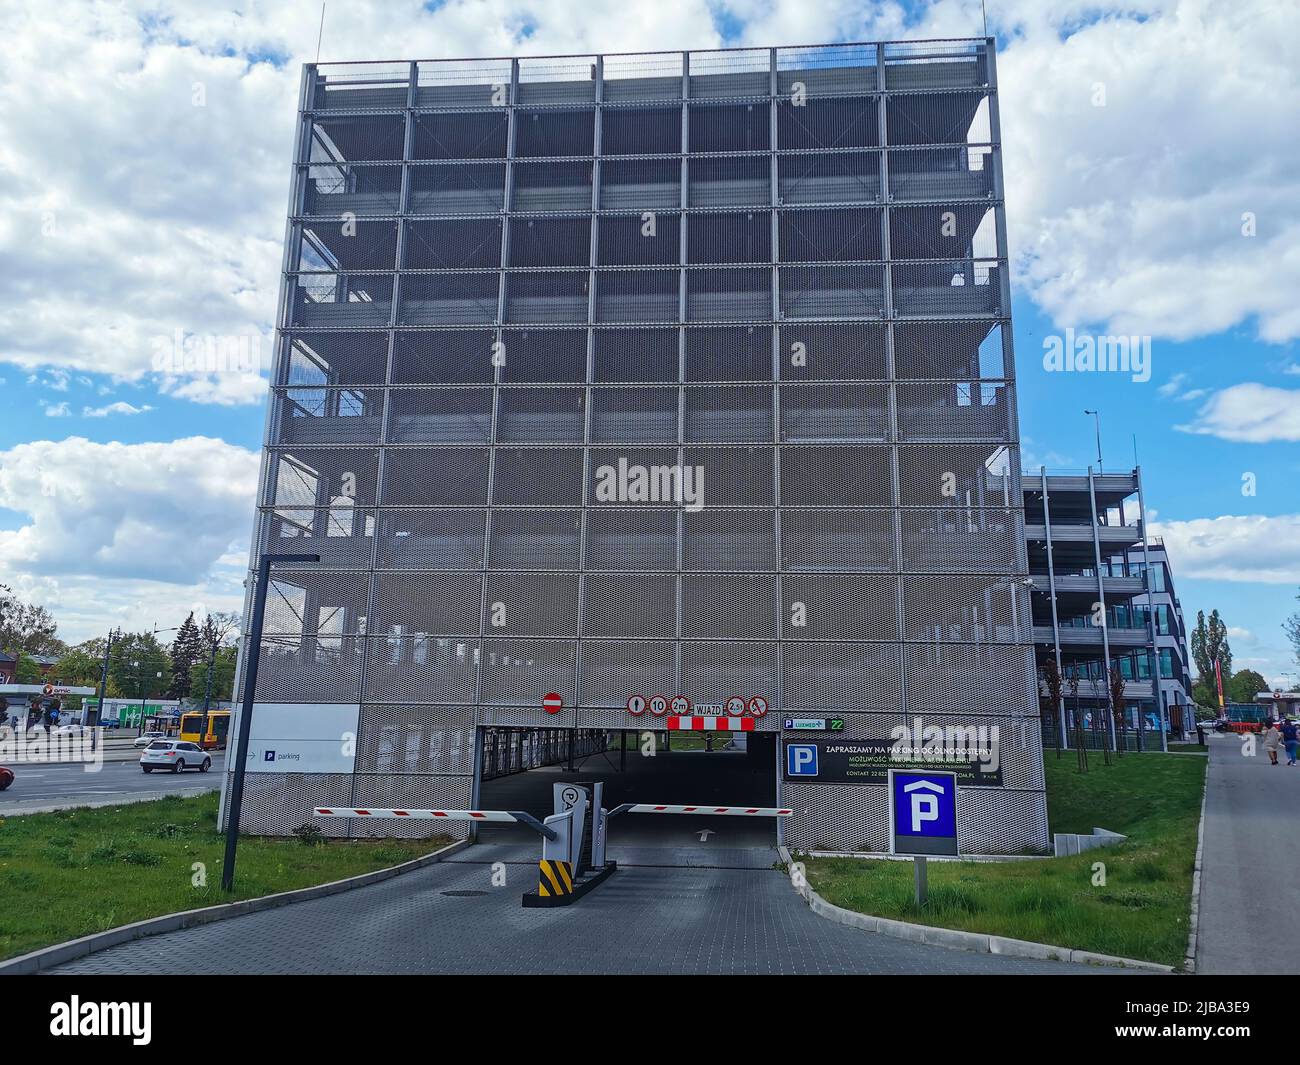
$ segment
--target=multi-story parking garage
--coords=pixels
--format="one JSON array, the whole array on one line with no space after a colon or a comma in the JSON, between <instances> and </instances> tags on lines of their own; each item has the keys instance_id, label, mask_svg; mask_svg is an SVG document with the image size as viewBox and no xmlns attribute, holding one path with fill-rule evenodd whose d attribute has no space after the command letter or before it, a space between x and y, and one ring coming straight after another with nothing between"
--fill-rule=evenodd
<instances>
[{"instance_id":1,"label":"multi-story parking garage","mask_svg":"<svg viewBox=\"0 0 1300 1065\"><path fill-rule=\"evenodd\" d=\"M998 772L969 778L959 796L960 833L967 851L1019 851L1047 844L1018 455L993 42L967 40L679 53L307 66L303 79L275 370L253 553L316 552L320 565L276 572L269 593L242 830L282 834L308 819L312 805L464 809L480 803L486 741L499 752L503 727L527 731L505 746L558 752L553 729L599 748L612 729L667 729L670 718L735 714L752 722L747 758L793 814L783 831L794 847L883 849L887 827L884 778L836 776L784 780L779 738L787 722L841 722L842 731L798 737L871 748L905 724L984 729L998 740ZM632 715L628 700L658 697L690 711Z\"/></svg>"}]
</instances>

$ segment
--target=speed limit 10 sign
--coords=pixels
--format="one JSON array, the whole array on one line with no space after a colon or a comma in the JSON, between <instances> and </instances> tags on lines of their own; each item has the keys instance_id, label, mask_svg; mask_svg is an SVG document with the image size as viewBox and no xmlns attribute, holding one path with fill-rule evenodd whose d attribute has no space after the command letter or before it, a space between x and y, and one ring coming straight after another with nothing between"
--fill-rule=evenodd
<instances>
[{"instance_id":1,"label":"speed limit 10 sign","mask_svg":"<svg viewBox=\"0 0 1300 1065\"><path fill-rule=\"evenodd\" d=\"M662 716L667 712L668 706L668 702L663 696L654 696L649 701L649 708L651 713L656 716Z\"/></svg>"}]
</instances>

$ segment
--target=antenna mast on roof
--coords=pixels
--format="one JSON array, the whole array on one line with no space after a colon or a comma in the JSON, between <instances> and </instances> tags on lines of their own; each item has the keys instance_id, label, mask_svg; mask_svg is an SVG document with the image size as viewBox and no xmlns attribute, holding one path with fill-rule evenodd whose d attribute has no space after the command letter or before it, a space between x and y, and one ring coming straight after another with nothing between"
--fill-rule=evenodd
<instances>
[{"instance_id":1,"label":"antenna mast on roof","mask_svg":"<svg viewBox=\"0 0 1300 1065\"><path fill-rule=\"evenodd\" d=\"M318 44L316 56L316 62L319 63L322 37L323 37L323 26L325 14L325 0L322 0L321 14L320 23L318 31Z\"/></svg>"}]
</instances>

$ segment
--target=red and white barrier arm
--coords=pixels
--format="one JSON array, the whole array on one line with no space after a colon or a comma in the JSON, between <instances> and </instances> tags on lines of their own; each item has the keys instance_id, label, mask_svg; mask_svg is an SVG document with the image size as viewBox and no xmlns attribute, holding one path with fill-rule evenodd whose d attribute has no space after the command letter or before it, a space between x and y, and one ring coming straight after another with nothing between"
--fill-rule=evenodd
<instances>
[{"instance_id":1,"label":"red and white barrier arm","mask_svg":"<svg viewBox=\"0 0 1300 1065\"><path fill-rule=\"evenodd\" d=\"M624 813L741 816L782 817L793 815L792 809L731 806L690 805L629 804L625 804L610 811L609 816Z\"/></svg>"},{"instance_id":2,"label":"red and white barrier arm","mask_svg":"<svg viewBox=\"0 0 1300 1065\"><path fill-rule=\"evenodd\" d=\"M681 716L669 715L665 720L666 730L697 731L745 732L755 731L756 720L751 717L696 716Z\"/></svg>"},{"instance_id":3,"label":"red and white barrier arm","mask_svg":"<svg viewBox=\"0 0 1300 1065\"><path fill-rule=\"evenodd\" d=\"M520 811L478 810L438 810L355 808L313 808L315 816L358 819L379 818L402 818L414 820L431 820L509 822L525 824L549 838L554 838L555 834L530 813Z\"/></svg>"}]
</instances>

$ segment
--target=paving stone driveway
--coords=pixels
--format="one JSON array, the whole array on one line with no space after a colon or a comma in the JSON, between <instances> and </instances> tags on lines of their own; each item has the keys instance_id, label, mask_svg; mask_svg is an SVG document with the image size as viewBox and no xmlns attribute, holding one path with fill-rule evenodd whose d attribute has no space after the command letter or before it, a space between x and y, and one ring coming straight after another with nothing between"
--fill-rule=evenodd
<instances>
[{"instance_id":1,"label":"paving stone driveway","mask_svg":"<svg viewBox=\"0 0 1300 1065\"><path fill-rule=\"evenodd\" d=\"M281 974L414 973L875 974L1102 973L1101 968L991 956L912 943L842 926L814 915L792 890L785 876L769 868L665 867L643 852L575 906L551 910L521 908L519 895L536 885L536 845L503 842L474 845L450 860L367 888L131 942L59 967L55 973ZM493 862L506 862L507 887L491 887ZM485 892L467 896L448 895L453 891Z\"/></svg>"}]
</instances>

